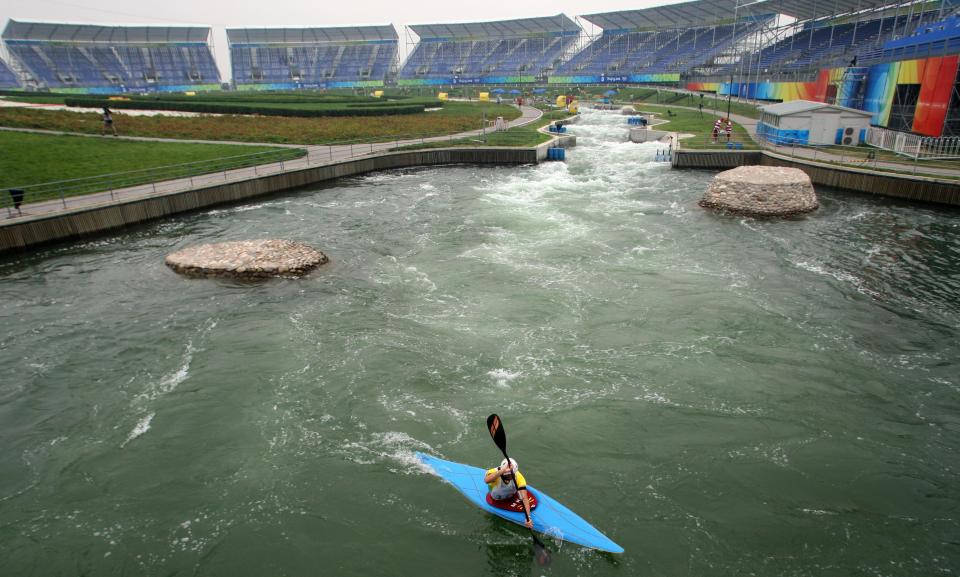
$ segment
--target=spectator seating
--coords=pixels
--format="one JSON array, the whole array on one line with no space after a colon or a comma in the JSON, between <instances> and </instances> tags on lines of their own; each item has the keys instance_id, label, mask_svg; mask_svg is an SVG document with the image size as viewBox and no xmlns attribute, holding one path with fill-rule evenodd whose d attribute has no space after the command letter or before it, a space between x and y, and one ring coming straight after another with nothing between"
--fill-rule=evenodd
<instances>
[{"instance_id":1,"label":"spectator seating","mask_svg":"<svg viewBox=\"0 0 960 577\"><path fill-rule=\"evenodd\" d=\"M527 76L542 79L557 67L565 54L575 48L579 34L579 27L563 14L553 17L480 23L410 26L421 40L405 62L399 74L400 79L477 79L485 77L506 77Z\"/></svg>"},{"instance_id":2,"label":"spectator seating","mask_svg":"<svg viewBox=\"0 0 960 577\"><path fill-rule=\"evenodd\" d=\"M352 85L371 82L382 84L392 75L396 65L398 49L398 37L392 25L345 28L267 29L227 29L234 82L238 85L251 84L305 84L328 85L333 84Z\"/></svg>"},{"instance_id":3,"label":"spectator seating","mask_svg":"<svg viewBox=\"0 0 960 577\"><path fill-rule=\"evenodd\" d=\"M0 89L5 89L18 88L20 85L19 81L16 75L13 71L4 61L0 60Z\"/></svg>"},{"instance_id":4,"label":"spectator seating","mask_svg":"<svg viewBox=\"0 0 960 577\"><path fill-rule=\"evenodd\" d=\"M764 70L792 71L820 68L842 67L848 65L856 56L861 64L870 59L865 57L898 32L902 35L904 30L912 30L921 22L921 14L910 17L904 15L894 18L876 19L858 22L847 22L834 25L822 25L816 28L807 27L792 35L782 39L754 54L754 58L759 58L759 69Z\"/></svg>"},{"instance_id":5,"label":"spectator seating","mask_svg":"<svg viewBox=\"0 0 960 577\"><path fill-rule=\"evenodd\" d=\"M29 84L42 88L103 88L121 90L158 90L205 84L220 85L220 75L209 44L211 29L183 27L122 27L19 22L10 20L3 34L3 39L11 55L26 73Z\"/></svg>"},{"instance_id":6,"label":"spectator seating","mask_svg":"<svg viewBox=\"0 0 960 577\"><path fill-rule=\"evenodd\" d=\"M734 33L740 38L755 31L755 26L743 26L735 31L732 25L715 26L640 32L615 31L603 34L594 42L560 67L560 73L599 75L608 74L683 72L708 61L726 49L734 40Z\"/></svg>"}]
</instances>

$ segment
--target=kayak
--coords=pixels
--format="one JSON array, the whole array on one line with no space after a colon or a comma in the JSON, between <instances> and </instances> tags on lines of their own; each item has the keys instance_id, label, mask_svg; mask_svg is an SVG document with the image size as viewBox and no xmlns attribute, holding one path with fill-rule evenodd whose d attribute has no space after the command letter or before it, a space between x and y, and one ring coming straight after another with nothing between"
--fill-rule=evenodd
<instances>
[{"instance_id":1,"label":"kayak","mask_svg":"<svg viewBox=\"0 0 960 577\"><path fill-rule=\"evenodd\" d=\"M623 553L624 549L615 543L566 507L531 485L527 488L536 493L538 500L537 508L530 512L534 530L559 539L602 551L613 553ZM441 459L417 452L416 456L425 465L434 471L437 476L449 483L475 505L490 513L522 526L526 520L524 514L496 507L487 502L488 487L483 481L486 470L480 468Z\"/></svg>"}]
</instances>

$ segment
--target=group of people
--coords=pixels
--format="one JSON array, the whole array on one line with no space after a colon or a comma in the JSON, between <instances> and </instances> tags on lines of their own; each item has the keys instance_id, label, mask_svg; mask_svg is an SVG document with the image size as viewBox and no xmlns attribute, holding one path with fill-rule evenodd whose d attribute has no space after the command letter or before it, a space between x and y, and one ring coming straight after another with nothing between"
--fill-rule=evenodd
<instances>
[{"instance_id":1,"label":"group of people","mask_svg":"<svg viewBox=\"0 0 960 577\"><path fill-rule=\"evenodd\" d=\"M725 124L723 119L718 118L715 123L712 130L712 142L716 144L725 133L727 143L730 142L733 131L733 125L731 120L727 118Z\"/></svg>"}]
</instances>

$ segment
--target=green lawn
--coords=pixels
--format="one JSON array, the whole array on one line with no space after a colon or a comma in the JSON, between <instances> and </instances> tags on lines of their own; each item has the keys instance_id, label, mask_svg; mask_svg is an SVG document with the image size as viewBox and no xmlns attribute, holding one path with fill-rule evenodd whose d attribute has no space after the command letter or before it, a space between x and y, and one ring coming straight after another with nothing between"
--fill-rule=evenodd
<instances>
[{"instance_id":1,"label":"green lawn","mask_svg":"<svg viewBox=\"0 0 960 577\"><path fill-rule=\"evenodd\" d=\"M158 175L181 177L219 171L224 168L300 157L306 152L301 149L234 145L146 142L129 141L107 137L60 136L0 131L0 147L4 152L0 157L0 189L27 188L27 202L60 195L56 187L38 187L31 191L30 186L45 183L165 167L187 163L203 163L198 165L146 174L131 174L124 177L125 184L130 185L151 182ZM111 188L100 181L77 186L67 185L69 195L83 194ZM8 195L4 192L3 202L8 202Z\"/></svg>"},{"instance_id":2,"label":"green lawn","mask_svg":"<svg viewBox=\"0 0 960 577\"><path fill-rule=\"evenodd\" d=\"M726 97L706 94L701 101L700 94L692 94L684 92L675 92L669 89L637 88L623 89L615 98L616 102L621 104L638 103L644 103L682 106L696 108L703 102L705 112L716 112L720 115L726 115L728 101ZM735 98L730 101L730 113L739 115L754 119L759 118L759 113L755 105L743 102L738 102Z\"/></svg>"},{"instance_id":3,"label":"green lawn","mask_svg":"<svg viewBox=\"0 0 960 577\"><path fill-rule=\"evenodd\" d=\"M481 127L483 117L490 119L502 116L509 121L521 114L515 107L486 103L448 102L443 108L416 114L379 117L321 117L317 118L267 117L255 115L207 115L180 117L162 115L150 116L114 115L115 125L121 135L182 139L237 141L265 143L318 144L361 142L378 142L472 131ZM27 108L0 108L0 126L40 129L91 134L99 134L103 123L97 111L56 111Z\"/></svg>"},{"instance_id":4,"label":"green lawn","mask_svg":"<svg viewBox=\"0 0 960 577\"><path fill-rule=\"evenodd\" d=\"M18 91L0 91L0 97L6 100L21 102L25 102L37 104L56 104L63 105L66 95L58 95L46 93L33 93Z\"/></svg>"},{"instance_id":5,"label":"green lawn","mask_svg":"<svg viewBox=\"0 0 960 577\"><path fill-rule=\"evenodd\" d=\"M499 132L489 131L483 136L479 135L469 138L429 142L421 144L405 146L400 148L402 150L453 147L505 146L514 147L534 147L549 140L553 137L542 133L537 130L555 121L568 118L572 115L565 110L556 110L547 112L537 121L524 126L512 128L508 130Z\"/></svg>"},{"instance_id":6,"label":"green lawn","mask_svg":"<svg viewBox=\"0 0 960 577\"><path fill-rule=\"evenodd\" d=\"M714 122L722 116L716 116L705 109L702 118L698 111L662 105L645 103L635 106L640 111L657 112L657 117L670 122L652 127L654 129L681 133L694 134L694 137L683 139L679 142L682 148L725 148L726 144L725 136L718 144L711 143L711 133ZM741 125L734 123L732 141L742 143L744 149L754 149L758 148ZM667 109L675 115L671 117L667 116Z\"/></svg>"}]
</instances>

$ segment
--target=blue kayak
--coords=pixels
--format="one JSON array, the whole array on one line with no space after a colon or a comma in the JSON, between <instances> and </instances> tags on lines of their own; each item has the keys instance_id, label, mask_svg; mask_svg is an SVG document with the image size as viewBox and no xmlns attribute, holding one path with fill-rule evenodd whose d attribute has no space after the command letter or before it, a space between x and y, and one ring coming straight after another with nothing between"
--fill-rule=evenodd
<instances>
[{"instance_id":1,"label":"blue kayak","mask_svg":"<svg viewBox=\"0 0 960 577\"><path fill-rule=\"evenodd\" d=\"M538 505L531 513L534 529L550 536L602 551L614 553L623 553L624 549L605 536L584 520L564 506L530 484L529 489L534 492L538 500ZM486 498L489 487L482 481L486 471L480 468L440 459L419 452L415 454L421 462L431 468L437 475L450 484L481 509L522 526L525 521L524 514L497 508L487 503Z\"/></svg>"}]
</instances>

